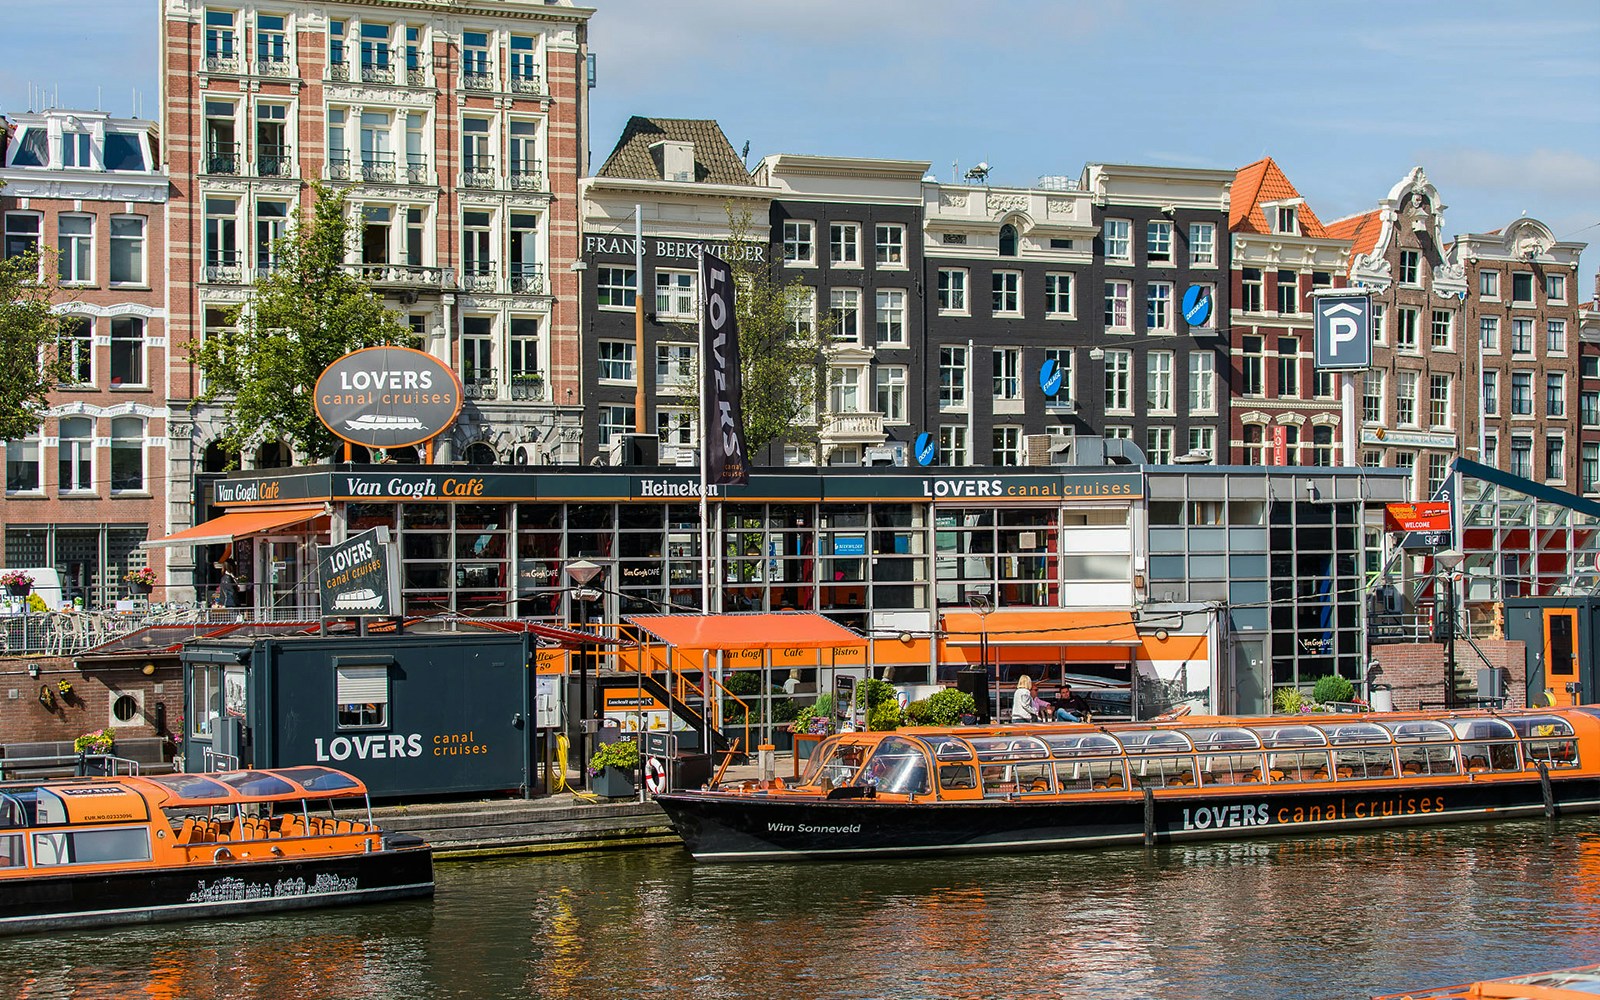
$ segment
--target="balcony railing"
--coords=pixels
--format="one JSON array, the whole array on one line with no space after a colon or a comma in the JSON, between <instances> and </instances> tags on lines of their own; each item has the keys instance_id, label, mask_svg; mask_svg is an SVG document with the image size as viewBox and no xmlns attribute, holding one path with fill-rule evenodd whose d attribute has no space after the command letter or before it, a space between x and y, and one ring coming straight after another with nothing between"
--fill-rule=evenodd
<instances>
[{"instance_id":1,"label":"balcony railing","mask_svg":"<svg viewBox=\"0 0 1600 1000\"><path fill-rule=\"evenodd\" d=\"M474 72L464 72L461 76L460 86L462 90L485 91L494 91L496 84L494 76L488 73Z\"/></svg>"},{"instance_id":2,"label":"balcony railing","mask_svg":"<svg viewBox=\"0 0 1600 1000\"><path fill-rule=\"evenodd\" d=\"M361 80L365 83L394 84L396 80L396 64L387 58L375 60L363 58L361 69Z\"/></svg>"},{"instance_id":3,"label":"balcony railing","mask_svg":"<svg viewBox=\"0 0 1600 1000\"><path fill-rule=\"evenodd\" d=\"M282 145L261 145L257 157L257 175L261 177L289 177L294 175L295 166L289 148Z\"/></svg>"},{"instance_id":4,"label":"balcony railing","mask_svg":"<svg viewBox=\"0 0 1600 1000\"><path fill-rule=\"evenodd\" d=\"M435 179L431 167L425 159L416 160L412 159L406 163L405 168L406 182L412 184L433 184Z\"/></svg>"},{"instance_id":5,"label":"balcony railing","mask_svg":"<svg viewBox=\"0 0 1600 1000\"><path fill-rule=\"evenodd\" d=\"M231 54L209 54L203 58L203 69L205 73L243 75L243 60L237 52Z\"/></svg>"},{"instance_id":6,"label":"balcony railing","mask_svg":"<svg viewBox=\"0 0 1600 1000\"><path fill-rule=\"evenodd\" d=\"M255 73L259 76L275 78L292 78L295 74L294 64L285 53L267 53L259 56L255 64Z\"/></svg>"},{"instance_id":7,"label":"balcony railing","mask_svg":"<svg viewBox=\"0 0 1600 1000\"><path fill-rule=\"evenodd\" d=\"M350 82L352 74L351 71L351 65L347 62L339 61L337 62L331 62L328 66L328 76L329 80L339 82Z\"/></svg>"},{"instance_id":8,"label":"balcony railing","mask_svg":"<svg viewBox=\"0 0 1600 1000\"><path fill-rule=\"evenodd\" d=\"M876 412L860 412L858 413L825 413L822 419L822 437L826 440L836 442L840 441L881 440L883 436L883 414Z\"/></svg>"},{"instance_id":9,"label":"balcony railing","mask_svg":"<svg viewBox=\"0 0 1600 1000\"><path fill-rule=\"evenodd\" d=\"M514 72L510 81L510 91L515 94L542 94L542 80L538 74L518 74Z\"/></svg>"},{"instance_id":10,"label":"balcony railing","mask_svg":"<svg viewBox=\"0 0 1600 1000\"><path fill-rule=\"evenodd\" d=\"M440 290L454 286L454 269L434 266L383 263L363 263L347 266L350 271L370 284L381 287Z\"/></svg>"},{"instance_id":11,"label":"balcony railing","mask_svg":"<svg viewBox=\"0 0 1600 1000\"><path fill-rule=\"evenodd\" d=\"M215 252L207 254L204 269L204 279L206 283L223 284L243 284L245 280L245 270L241 256L236 250L232 252Z\"/></svg>"},{"instance_id":12,"label":"balcony railing","mask_svg":"<svg viewBox=\"0 0 1600 1000\"><path fill-rule=\"evenodd\" d=\"M480 264L472 264L463 273L460 286L466 291L491 292L498 291L499 284L497 272L491 267Z\"/></svg>"},{"instance_id":13,"label":"balcony railing","mask_svg":"<svg viewBox=\"0 0 1600 1000\"><path fill-rule=\"evenodd\" d=\"M468 158L463 166L462 187L492 189L497 186L498 176L493 157L481 155Z\"/></svg>"},{"instance_id":14,"label":"balcony railing","mask_svg":"<svg viewBox=\"0 0 1600 1000\"><path fill-rule=\"evenodd\" d=\"M493 369L468 370L463 375L464 398L480 400L490 400L499 398L499 384L497 380L497 372Z\"/></svg>"},{"instance_id":15,"label":"balcony railing","mask_svg":"<svg viewBox=\"0 0 1600 1000\"><path fill-rule=\"evenodd\" d=\"M327 164L327 171L329 180L337 180L348 181L353 179L353 171L352 164L348 157L330 157Z\"/></svg>"},{"instance_id":16,"label":"balcony railing","mask_svg":"<svg viewBox=\"0 0 1600 1000\"><path fill-rule=\"evenodd\" d=\"M545 379L543 374L538 372L516 372L511 375L510 382L510 398L515 401L524 401L543 400L545 396Z\"/></svg>"},{"instance_id":17,"label":"balcony railing","mask_svg":"<svg viewBox=\"0 0 1600 1000\"><path fill-rule=\"evenodd\" d=\"M239 144L235 142L219 142L208 145L203 158L203 168L202 173L216 175L239 175Z\"/></svg>"},{"instance_id":18,"label":"balcony railing","mask_svg":"<svg viewBox=\"0 0 1600 1000\"><path fill-rule=\"evenodd\" d=\"M509 187L514 190L523 190L540 191L545 190L541 162L531 160L517 161L513 160L510 165Z\"/></svg>"},{"instance_id":19,"label":"balcony railing","mask_svg":"<svg viewBox=\"0 0 1600 1000\"><path fill-rule=\"evenodd\" d=\"M396 161L393 153L375 152L363 155L361 174L364 182L372 182L391 183L395 180L396 172Z\"/></svg>"},{"instance_id":20,"label":"balcony railing","mask_svg":"<svg viewBox=\"0 0 1600 1000\"><path fill-rule=\"evenodd\" d=\"M511 293L520 294L543 295L545 290L545 284L542 266L535 264L513 264L511 272Z\"/></svg>"}]
</instances>

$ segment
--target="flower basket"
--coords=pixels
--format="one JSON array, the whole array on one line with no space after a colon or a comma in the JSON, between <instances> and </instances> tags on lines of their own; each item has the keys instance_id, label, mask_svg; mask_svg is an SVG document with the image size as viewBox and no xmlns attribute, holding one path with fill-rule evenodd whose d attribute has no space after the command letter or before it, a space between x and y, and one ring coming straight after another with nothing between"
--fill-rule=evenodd
<instances>
[{"instance_id":1,"label":"flower basket","mask_svg":"<svg viewBox=\"0 0 1600 1000\"><path fill-rule=\"evenodd\" d=\"M74 744L75 750L79 755L104 754L111 752L114 744L114 737L110 730L104 729L83 734L75 739Z\"/></svg>"},{"instance_id":2,"label":"flower basket","mask_svg":"<svg viewBox=\"0 0 1600 1000\"><path fill-rule=\"evenodd\" d=\"M128 572L123 578L134 595L147 595L152 592L157 581L155 571L149 567L145 567Z\"/></svg>"},{"instance_id":3,"label":"flower basket","mask_svg":"<svg viewBox=\"0 0 1600 1000\"><path fill-rule=\"evenodd\" d=\"M31 591L34 581L30 574L20 570L10 570L0 575L0 583L11 596L20 597L26 596Z\"/></svg>"}]
</instances>

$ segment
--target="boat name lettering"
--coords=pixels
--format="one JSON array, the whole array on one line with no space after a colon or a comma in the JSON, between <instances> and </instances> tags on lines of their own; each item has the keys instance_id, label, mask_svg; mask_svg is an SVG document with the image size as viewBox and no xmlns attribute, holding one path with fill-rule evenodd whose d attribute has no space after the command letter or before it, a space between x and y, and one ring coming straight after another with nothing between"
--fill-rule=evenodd
<instances>
[{"instance_id":1,"label":"boat name lettering","mask_svg":"<svg viewBox=\"0 0 1600 1000\"><path fill-rule=\"evenodd\" d=\"M1188 808L1183 809L1183 830L1189 830L1266 825L1270 823L1270 805L1264 802L1259 804L1235 804L1227 806L1198 806L1192 811Z\"/></svg>"},{"instance_id":2,"label":"boat name lettering","mask_svg":"<svg viewBox=\"0 0 1600 1000\"><path fill-rule=\"evenodd\" d=\"M328 555L328 570L335 573L340 573L356 567L358 563L364 563L376 559L376 549L372 539L362 539L347 547L337 548Z\"/></svg>"},{"instance_id":3,"label":"boat name lettering","mask_svg":"<svg viewBox=\"0 0 1600 1000\"><path fill-rule=\"evenodd\" d=\"M315 758L318 763L332 760L343 761L354 756L357 760L411 757L422 756L422 738L420 733L406 734L377 734L356 737L338 736L328 740L325 747L323 738L314 738Z\"/></svg>"},{"instance_id":4,"label":"boat name lettering","mask_svg":"<svg viewBox=\"0 0 1600 1000\"><path fill-rule=\"evenodd\" d=\"M1348 799L1341 798L1323 805L1284 807L1277 808L1275 819L1278 824L1291 824L1349 819L1368 819L1445 811L1444 797L1440 796L1431 798L1397 797L1373 801L1363 800L1352 803Z\"/></svg>"},{"instance_id":5,"label":"boat name lettering","mask_svg":"<svg viewBox=\"0 0 1600 1000\"><path fill-rule=\"evenodd\" d=\"M766 825L769 832L788 833L792 832L807 833L836 834L859 834L861 830L861 824L822 825L804 824L794 824L770 822Z\"/></svg>"},{"instance_id":6,"label":"boat name lettering","mask_svg":"<svg viewBox=\"0 0 1600 1000\"><path fill-rule=\"evenodd\" d=\"M204 880L197 881L197 890L189 894L187 901L191 903L219 902L301 896L354 891L358 888L358 879L344 878L328 873L320 873L310 885L302 878L283 879L275 883L251 883L235 877L224 877L209 884Z\"/></svg>"}]
</instances>

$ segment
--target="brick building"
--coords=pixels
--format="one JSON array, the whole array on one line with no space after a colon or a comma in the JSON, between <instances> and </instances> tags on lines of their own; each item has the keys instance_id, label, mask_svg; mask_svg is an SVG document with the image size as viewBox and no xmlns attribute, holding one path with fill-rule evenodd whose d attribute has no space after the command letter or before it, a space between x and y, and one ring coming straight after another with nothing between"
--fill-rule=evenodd
<instances>
[{"instance_id":1,"label":"brick building","mask_svg":"<svg viewBox=\"0 0 1600 1000\"><path fill-rule=\"evenodd\" d=\"M10 116L0 195L6 257L40 251L42 268L55 269L60 289L56 309L65 323L62 348L71 369L68 381L51 393L43 424L32 437L7 443L6 501L0 505L6 567L55 567L62 577L63 596L99 605L127 595L126 571L152 563L163 583L167 579L161 554L148 555L139 547L151 526L163 523L168 492L168 378L173 364L163 272L169 192L167 177L157 166L161 151L154 123L88 111L54 110Z\"/></svg>"}]
</instances>

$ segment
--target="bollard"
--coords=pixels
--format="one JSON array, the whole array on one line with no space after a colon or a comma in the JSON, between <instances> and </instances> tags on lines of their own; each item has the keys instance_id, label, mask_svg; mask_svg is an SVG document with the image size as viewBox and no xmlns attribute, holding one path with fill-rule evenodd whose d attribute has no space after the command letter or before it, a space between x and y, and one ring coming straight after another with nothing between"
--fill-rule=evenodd
<instances>
[{"instance_id":1,"label":"bollard","mask_svg":"<svg viewBox=\"0 0 1600 1000\"><path fill-rule=\"evenodd\" d=\"M762 780L772 780L775 775L775 745L768 743L758 745L758 758Z\"/></svg>"},{"instance_id":2,"label":"bollard","mask_svg":"<svg viewBox=\"0 0 1600 1000\"><path fill-rule=\"evenodd\" d=\"M1153 789L1146 785L1143 790L1144 820L1143 842L1146 847L1154 846L1155 841L1155 811Z\"/></svg>"}]
</instances>

